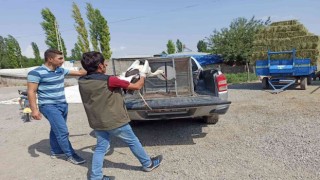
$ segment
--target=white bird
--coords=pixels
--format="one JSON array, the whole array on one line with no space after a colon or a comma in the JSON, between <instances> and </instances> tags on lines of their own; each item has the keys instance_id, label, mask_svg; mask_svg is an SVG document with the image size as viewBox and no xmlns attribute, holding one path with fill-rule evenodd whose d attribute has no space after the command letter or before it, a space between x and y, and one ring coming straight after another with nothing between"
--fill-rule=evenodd
<instances>
[{"instance_id":1,"label":"white bird","mask_svg":"<svg viewBox=\"0 0 320 180\"><path fill-rule=\"evenodd\" d=\"M144 65L140 65L140 61L138 60L136 60L127 70L126 72L121 73L118 77L118 78L126 81L130 83L134 83L139 80L140 76L140 72L147 72L148 68L150 68L147 59ZM144 102L147 107L148 107L151 111L152 109L145 100L139 90L138 93ZM132 90L128 90L128 93L133 94L133 92ZM124 92L126 92L125 89Z\"/></svg>"},{"instance_id":2,"label":"white bird","mask_svg":"<svg viewBox=\"0 0 320 180\"><path fill-rule=\"evenodd\" d=\"M140 65L140 61L138 60L136 60L127 70L125 75L128 77L129 76L140 73L141 72L143 72L147 74L151 72L151 69L149 65L149 63L146 59L143 65Z\"/></svg>"},{"instance_id":3,"label":"white bird","mask_svg":"<svg viewBox=\"0 0 320 180\"><path fill-rule=\"evenodd\" d=\"M118 76L120 80L121 79L124 80L130 83L131 83L139 79L139 76L140 72L146 72L149 67L150 69L148 62L143 65L140 65L140 61L139 60L135 60L132 65L127 69L127 71L122 73Z\"/></svg>"},{"instance_id":4,"label":"white bird","mask_svg":"<svg viewBox=\"0 0 320 180\"><path fill-rule=\"evenodd\" d=\"M147 77L151 77L158 76L159 80L160 79L162 78L159 78L159 74L160 75L165 79L167 79L164 70L157 69L159 70L154 71L156 72L151 72L151 68L150 68L148 60L145 60L144 64L142 65L140 65L140 61L138 60L136 60L127 70L124 74L125 77L132 77L130 76L135 75L141 72L145 72Z\"/></svg>"},{"instance_id":5,"label":"white bird","mask_svg":"<svg viewBox=\"0 0 320 180\"><path fill-rule=\"evenodd\" d=\"M139 78L139 74L134 74L130 76L127 77L126 74L126 72L121 73L118 77L119 79L124 80L130 83L133 82L133 79Z\"/></svg>"},{"instance_id":6,"label":"white bird","mask_svg":"<svg viewBox=\"0 0 320 180\"><path fill-rule=\"evenodd\" d=\"M152 73L151 71L148 75L147 73L147 77L152 77L156 76L160 79L163 80L158 76L162 76L165 80L167 79L166 74L164 70L159 69L154 72Z\"/></svg>"}]
</instances>

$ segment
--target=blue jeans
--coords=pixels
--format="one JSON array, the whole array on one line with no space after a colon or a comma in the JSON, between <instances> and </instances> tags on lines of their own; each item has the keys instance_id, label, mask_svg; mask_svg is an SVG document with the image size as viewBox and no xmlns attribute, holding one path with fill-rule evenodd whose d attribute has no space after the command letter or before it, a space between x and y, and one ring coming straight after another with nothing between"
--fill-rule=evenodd
<instances>
[{"instance_id":1,"label":"blue jeans","mask_svg":"<svg viewBox=\"0 0 320 180\"><path fill-rule=\"evenodd\" d=\"M68 157L72 156L75 153L69 140L69 134L66 122L67 120L68 108L68 104L64 103L65 104L53 104L39 105L39 109L40 111L45 117L49 122L51 127L50 132L50 139L51 153L54 154L64 154Z\"/></svg>"},{"instance_id":2,"label":"blue jeans","mask_svg":"<svg viewBox=\"0 0 320 180\"><path fill-rule=\"evenodd\" d=\"M143 167L147 167L151 164L151 160L150 158L145 151L141 144L139 140L135 135L130 125L128 124L127 124L123 126L112 130L104 131L100 130L96 130L94 131L97 139L97 143L96 148L93 155L92 162L91 176L90 179L93 180L101 180L103 176L103 175L102 171L104 158L107 150L110 146L110 142L109 137L111 135L119 138L127 144L132 152L138 160L139 160Z\"/></svg>"}]
</instances>

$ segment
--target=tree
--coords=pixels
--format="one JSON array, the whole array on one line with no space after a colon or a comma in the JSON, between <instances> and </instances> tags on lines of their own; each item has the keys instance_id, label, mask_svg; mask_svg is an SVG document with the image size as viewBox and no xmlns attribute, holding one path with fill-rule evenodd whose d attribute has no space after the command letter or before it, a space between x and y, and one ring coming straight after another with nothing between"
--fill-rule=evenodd
<instances>
[{"instance_id":1,"label":"tree","mask_svg":"<svg viewBox=\"0 0 320 180\"><path fill-rule=\"evenodd\" d=\"M7 49L5 40L1 35L0 38L0 68L6 68L7 64Z\"/></svg>"},{"instance_id":2,"label":"tree","mask_svg":"<svg viewBox=\"0 0 320 180\"><path fill-rule=\"evenodd\" d=\"M100 49L98 47L99 28L98 20L96 16L95 10L90 3L87 3L87 8L86 6L87 12L87 17L89 21L89 30L91 43L94 51L100 51Z\"/></svg>"},{"instance_id":3,"label":"tree","mask_svg":"<svg viewBox=\"0 0 320 180\"><path fill-rule=\"evenodd\" d=\"M18 42L13 36L9 35L8 38L4 38L6 45L6 54L8 62L8 67L11 68L17 68L22 67L22 57L21 50L20 46Z\"/></svg>"},{"instance_id":4,"label":"tree","mask_svg":"<svg viewBox=\"0 0 320 180\"><path fill-rule=\"evenodd\" d=\"M58 29L58 24L55 17L51 11L47 8L43 9L42 9L41 13L44 20L41 24L42 27L45 32L46 36L46 38L45 42L49 48L57 49L63 52L65 57L67 56L67 53L64 41L62 38L60 33ZM60 44L61 46L58 45Z\"/></svg>"},{"instance_id":5,"label":"tree","mask_svg":"<svg viewBox=\"0 0 320 180\"><path fill-rule=\"evenodd\" d=\"M35 58L34 59L34 65L39 65L43 62L41 62L40 52L38 47L36 43L34 42L31 43Z\"/></svg>"},{"instance_id":6,"label":"tree","mask_svg":"<svg viewBox=\"0 0 320 180\"><path fill-rule=\"evenodd\" d=\"M82 52L81 49L77 43L75 43L74 47L71 51L72 56L70 57L76 60L80 60L82 56Z\"/></svg>"},{"instance_id":7,"label":"tree","mask_svg":"<svg viewBox=\"0 0 320 180\"><path fill-rule=\"evenodd\" d=\"M98 9L94 9L91 4L87 3L87 16L90 23L89 22L90 31L89 29L90 34L91 42L95 51L101 51L105 59L110 59L112 52L111 53L110 42L110 34L108 25L106 20Z\"/></svg>"},{"instance_id":8,"label":"tree","mask_svg":"<svg viewBox=\"0 0 320 180\"><path fill-rule=\"evenodd\" d=\"M232 21L229 28L222 28L219 32L218 30L214 30L212 35L207 38L209 50L209 52L216 54L221 54L226 62L232 64L238 63L239 64L244 64L249 61L251 54L252 56L252 51L254 36L259 30L267 25L271 22L269 17L266 21L260 20L256 20L254 16L249 20L245 18L238 18Z\"/></svg>"},{"instance_id":9,"label":"tree","mask_svg":"<svg viewBox=\"0 0 320 180\"><path fill-rule=\"evenodd\" d=\"M182 43L178 38L176 42L177 52L182 52L183 50L183 44Z\"/></svg>"},{"instance_id":10,"label":"tree","mask_svg":"<svg viewBox=\"0 0 320 180\"><path fill-rule=\"evenodd\" d=\"M72 17L73 17L76 23L75 26L76 30L78 33L78 38L77 36L78 42L78 44L80 48L82 53L84 53L90 51L88 38L88 34L87 30L85 26L85 23L82 17L79 9L75 2L73 2L73 13Z\"/></svg>"},{"instance_id":11,"label":"tree","mask_svg":"<svg viewBox=\"0 0 320 180\"><path fill-rule=\"evenodd\" d=\"M172 40L169 40L167 44L167 53L170 54L171 54L175 53L175 46Z\"/></svg>"},{"instance_id":12,"label":"tree","mask_svg":"<svg viewBox=\"0 0 320 180\"><path fill-rule=\"evenodd\" d=\"M100 25L99 37L100 49L105 59L110 59L112 54L110 46L110 35L109 28L105 19L101 14L99 10L95 10L96 12L97 18Z\"/></svg>"},{"instance_id":13,"label":"tree","mask_svg":"<svg viewBox=\"0 0 320 180\"><path fill-rule=\"evenodd\" d=\"M204 40L200 40L197 45L198 52L207 52L208 51L207 48L207 44Z\"/></svg>"}]
</instances>

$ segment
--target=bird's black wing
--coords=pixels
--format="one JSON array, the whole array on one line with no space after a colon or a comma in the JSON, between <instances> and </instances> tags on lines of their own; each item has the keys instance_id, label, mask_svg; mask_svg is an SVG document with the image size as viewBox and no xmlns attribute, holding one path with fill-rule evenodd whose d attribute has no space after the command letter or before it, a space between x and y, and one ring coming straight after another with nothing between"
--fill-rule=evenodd
<instances>
[{"instance_id":1,"label":"bird's black wing","mask_svg":"<svg viewBox=\"0 0 320 180\"><path fill-rule=\"evenodd\" d=\"M139 69L131 69L127 71L126 70L125 77L129 77L130 76L139 74Z\"/></svg>"},{"instance_id":2,"label":"bird's black wing","mask_svg":"<svg viewBox=\"0 0 320 180\"><path fill-rule=\"evenodd\" d=\"M137 76L133 77L130 83L136 83L140 78L140 76ZM134 91L135 90L127 90L127 93L133 95Z\"/></svg>"}]
</instances>

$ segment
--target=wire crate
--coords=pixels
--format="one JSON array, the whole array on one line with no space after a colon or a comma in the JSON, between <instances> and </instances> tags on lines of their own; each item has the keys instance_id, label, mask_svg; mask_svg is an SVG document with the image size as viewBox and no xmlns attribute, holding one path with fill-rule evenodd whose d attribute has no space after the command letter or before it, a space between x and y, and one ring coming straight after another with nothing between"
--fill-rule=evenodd
<instances>
[{"instance_id":1,"label":"wire crate","mask_svg":"<svg viewBox=\"0 0 320 180\"><path fill-rule=\"evenodd\" d=\"M192 73L192 66L190 57L184 57L182 58L121 58L113 59L113 69L114 75L119 75L127 70L127 69L135 60L139 59L142 64L143 64L145 60L148 60L151 72L155 72L155 71L160 69L164 71L166 75L166 79L160 75L152 77L147 77L145 83L144 87L141 91L143 95L147 98L159 98L165 96L189 96L194 95L194 89Z\"/></svg>"}]
</instances>

